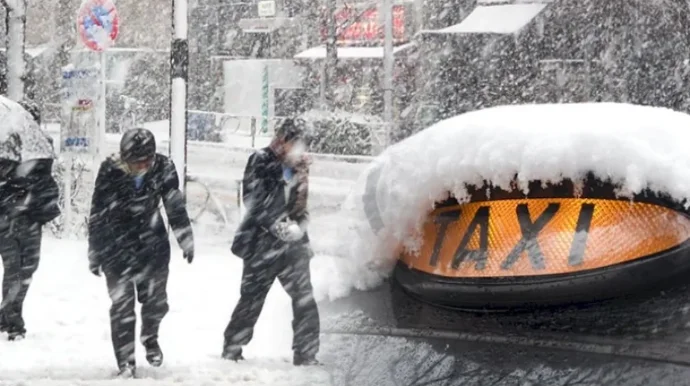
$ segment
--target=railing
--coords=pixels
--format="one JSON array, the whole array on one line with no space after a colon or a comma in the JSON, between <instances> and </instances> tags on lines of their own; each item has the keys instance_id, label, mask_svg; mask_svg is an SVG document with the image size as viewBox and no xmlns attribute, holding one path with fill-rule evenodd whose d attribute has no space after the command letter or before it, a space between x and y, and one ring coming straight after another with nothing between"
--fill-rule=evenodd
<instances>
[{"instance_id":1,"label":"railing","mask_svg":"<svg viewBox=\"0 0 690 386\"><path fill-rule=\"evenodd\" d=\"M188 130L190 151L193 148L215 148L249 152L253 149L265 146L273 134L276 124L287 117L278 116L264 117L223 113L199 110L188 110ZM330 153L332 148L322 146L323 152L316 151L310 154L314 159L366 163L371 162L373 157L369 155L354 155L334 154ZM366 126L370 133L370 142L374 153L380 152L380 145L383 141L382 136L386 131L386 125L382 123L361 121L355 123ZM339 143L340 138L334 138L326 131L322 145L326 143ZM60 120L52 116L44 119L44 124L50 122L54 123ZM347 117L339 117L339 122L347 122ZM167 139L161 139L161 145L167 145ZM50 108L58 107L51 104ZM348 149L344 145L341 149ZM333 117L324 117L328 120ZM208 119L198 118L204 116ZM348 140L347 134L344 140Z\"/></svg>"}]
</instances>

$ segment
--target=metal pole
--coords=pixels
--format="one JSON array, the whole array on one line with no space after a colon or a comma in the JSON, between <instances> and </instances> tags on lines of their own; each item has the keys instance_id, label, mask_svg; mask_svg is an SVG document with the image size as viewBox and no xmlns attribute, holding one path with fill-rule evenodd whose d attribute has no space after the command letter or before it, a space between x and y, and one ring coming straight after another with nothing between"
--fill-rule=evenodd
<instances>
[{"instance_id":1,"label":"metal pole","mask_svg":"<svg viewBox=\"0 0 690 386\"><path fill-rule=\"evenodd\" d=\"M187 149L187 87L189 55L187 36L188 36L188 8L187 0L172 0L172 29L173 33L171 45L171 71L170 114L170 130L169 153L171 158L175 164L181 183L180 189L184 192L186 201Z\"/></svg>"},{"instance_id":2,"label":"metal pole","mask_svg":"<svg viewBox=\"0 0 690 386\"><path fill-rule=\"evenodd\" d=\"M7 15L6 20L6 37L7 69L8 97L13 100L20 101L24 98L24 79L25 65L24 61L25 43L25 29L26 19L25 15L26 7L26 0L3 0L2 3L5 6Z\"/></svg>"},{"instance_id":3,"label":"metal pole","mask_svg":"<svg viewBox=\"0 0 690 386\"><path fill-rule=\"evenodd\" d=\"M101 155L105 153L106 121L107 97L107 62L106 53L105 50L100 52L100 92L101 100L98 106L98 130L96 134L96 149L93 161L94 163L94 181L100 165L101 159Z\"/></svg>"},{"instance_id":4,"label":"metal pole","mask_svg":"<svg viewBox=\"0 0 690 386\"><path fill-rule=\"evenodd\" d=\"M64 196L64 211L62 235L63 238L68 238L71 233L71 227L73 215L72 202L71 200L72 196L72 177L74 161L74 154L68 153L65 158L65 168L63 178L64 184L64 188L63 192ZM97 168L93 175L97 174Z\"/></svg>"},{"instance_id":5,"label":"metal pole","mask_svg":"<svg viewBox=\"0 0 690 386\"><path fill-rule=\"evenodd\" d=\"M393 33L392 0L383 0L384 28L384 78L383 82L384 100L384 116L385 126L383 142L383 148L387 147L390 142L393 123L393 79L394 63L393 40Z\"/></svg>"},{"instance_id":6,"label":"metal pole","mask_svg":"<svg viewBox=\"0 0 690 386\"><path fill-rule=\"evenodd\" d=\"M327 27L326 50L326 59L323 64L324 66L322 72L323 102L328 105L333 102L332 93L332 83L335 78L335 72L338 59L336 41L337 43L337 32L335 16L337 5L336 0L328 0L326 4L326 19Z\"/></svg>"}]
</instances>

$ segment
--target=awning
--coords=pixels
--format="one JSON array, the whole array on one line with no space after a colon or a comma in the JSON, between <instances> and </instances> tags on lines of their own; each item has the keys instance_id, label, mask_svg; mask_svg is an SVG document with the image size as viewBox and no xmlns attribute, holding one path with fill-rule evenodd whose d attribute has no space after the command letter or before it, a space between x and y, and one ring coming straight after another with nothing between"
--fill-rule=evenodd
<instances>
[{"instance_id":1,"label":"awning","mask_svg":"<svg viewBox=\"0 0 690 386\"><path fill-rule=\"evenodd\" d=\"M384 48L380 46L375 47L337 47L337 54L339 59L383 59L384 55ZM295 56L296 59L326 59L326 46L320 46L318 47L314 47L300 53ZM413 46L415 43L407 43L394 47L394 55Z\"/></svg>"},{"instance_id":2,"label":"awning","mask_svg":"<svg viewBox=\"0 0 690 386\"><path fill-rule=\"evenodd\" d=\"M423 33L440 34L479 34L483 33L506 34L513 34L518 32L537 16L548 4L544 3L533 3L501 4L491 5L484 3L473 10L471 14L460 23L443 29L431 31L423 31Z\"/></svg>"},{"instance_id":3,"label":"awning","mask_svg":"<svg viewBox=\"0 0 690 386\"><path fill-rule=\"evenodd\" d=\"M277 18L255 18L241 19L238 24L244 33L269 33L285 26L291 25L294 19L290 18L279 17Z\"/></svg>"}]
</instances>

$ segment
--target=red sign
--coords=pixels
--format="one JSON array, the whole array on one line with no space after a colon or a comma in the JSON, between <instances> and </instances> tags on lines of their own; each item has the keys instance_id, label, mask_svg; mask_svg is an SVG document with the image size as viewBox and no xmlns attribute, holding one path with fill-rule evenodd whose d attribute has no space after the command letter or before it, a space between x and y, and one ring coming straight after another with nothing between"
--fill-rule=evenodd
<instances>
[{"instance_id":1,"label":"red sign","mask_svg":"<svg viewBox=\"0 0 690 386\"><path fill-rule=\"evenodd\" d=\"M90 0L82 5L77 16L77 29L80 37L85 45L90 49L94 51L103 51L112 45L117 37L119 32L119 16L112 0Z\"/></svg>"},{"instance_id":2,"label":"red sign","mask_svg":"<svg viewBox=\"0 0 690 386\"><path fill-rule=\"evenodd\" d=\"M357 9L350 7L345 7L335 13L335 21L337 28L337 43L346 44L383 41L384 37L384 31L381 17L378 8L361 9ZM395 42L400 42L405 40L405 8L401 5L395 5L392 12L393 22L393 38ZM327 39L327 28L322 28L322 38Z\"/></svg>"}]
</instances>

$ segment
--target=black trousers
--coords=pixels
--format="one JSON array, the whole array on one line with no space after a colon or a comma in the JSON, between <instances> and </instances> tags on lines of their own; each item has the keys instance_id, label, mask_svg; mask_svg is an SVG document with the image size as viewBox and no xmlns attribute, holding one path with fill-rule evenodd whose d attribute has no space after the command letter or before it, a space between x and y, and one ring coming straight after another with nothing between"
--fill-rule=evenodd
<instances>
[{"instance_id":1,"label":"black trousers","mask_svg":"<svg viewBox=\"0 0 690 386\"><path fill-rule=\"evenodd\" d=\"M104 272L109 293L112 303L110 310L111 336L115 355L118 365L135 364L136 319L135 308L135 297L142 304L141 311L141 330L140 339L145 346L148 341L157 341L160 324L169 309L167 298L167 283L169 272L167 266L151 265L138 272L134 272L130 270Z\"/></svg>"},{"instance_id":2,"label":"black trousers","mask_svg":"<svg viewBox=\"0 0 690 386\"><path fill-rule=\"evenodd\" d=\"M260 315L267 295L276 277L292 299L293 319L293 343L292 348L297 355L308 356L315 356L319 349L319 341L320 325L318 309L314 298L310 275L310 256L307 247L303 245L290 248L282 252L271 252L244 261L241 289L241 297L232 314L231 319L224 333L226 350L238 348L249 343L253 336L254 327Z\"/></svg>"},{"instance_id":3,"label":"black trousers","mask_svg":"<svg viewBox=\"0 0 690 386\"><path fill-rule=\"evenodd\" d=\"M40 224L18 219L11 228L0 233L0 254L2 258L4 273L2 283L2 301L0 305L0 327L11 333L26 333L23 315L23 306L32 278L38 267L40 258L42 231Z\"/></svg>"}]
</instances>

